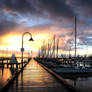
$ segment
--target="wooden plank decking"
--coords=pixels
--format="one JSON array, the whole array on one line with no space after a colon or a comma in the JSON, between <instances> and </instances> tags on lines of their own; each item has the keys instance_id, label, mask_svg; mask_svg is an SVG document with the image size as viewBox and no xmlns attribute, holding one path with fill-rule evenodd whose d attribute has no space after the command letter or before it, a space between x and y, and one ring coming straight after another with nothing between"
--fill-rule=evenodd
<instances>
[{"instance_id":1,"label":"wooden plank decking","mask_svg":"<svg viewBox=\"0 0 92 92\"><path fill-rule=\"evenodd\" d=\"M57 80L49 73L43 68L34 60L32 59L28 65L24 68L23 72L19 74L18 78L16 78L16 79L12 85L11 85L7 91L8 92L68 92L68 90Z\"/></svg>"}]
</instances>

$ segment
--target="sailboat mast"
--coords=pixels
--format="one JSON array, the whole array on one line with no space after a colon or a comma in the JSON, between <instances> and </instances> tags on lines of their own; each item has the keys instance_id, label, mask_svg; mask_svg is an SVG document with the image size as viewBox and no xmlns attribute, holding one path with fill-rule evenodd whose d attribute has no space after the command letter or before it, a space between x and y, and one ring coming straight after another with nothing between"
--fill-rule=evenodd
<instances>
[{"instance_id":1,"label":"sailboat mast","mask_svg":"<svg viewBox=\"0 0 92 92\"><path fill-rule=\"evenodd\" d=\"M76 56L76 51L77 53L76 46L76 39L77 29L76 25L77 27L77 19L75 15L75 58Z\"/></svg>"}]
</instances>

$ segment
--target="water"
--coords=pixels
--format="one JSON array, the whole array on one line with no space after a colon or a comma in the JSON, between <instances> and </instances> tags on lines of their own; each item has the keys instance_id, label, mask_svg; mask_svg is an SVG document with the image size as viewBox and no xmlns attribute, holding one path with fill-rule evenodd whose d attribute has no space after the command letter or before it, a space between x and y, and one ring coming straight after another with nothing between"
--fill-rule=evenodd
<instances>
[{"instance_id":1,"label":"water","mask_svg":"<svg viewBox=\"0 0 92 92\"><path fill-rule=\"evenodd\" d=\"M6 64L4 69L0 68L0 89L6 84L9 79L11 79L11 77L12 77L15 70L15 69L6 68L7 66ZM21 62L21 58L19 58L17 60L19 64ZM3 62L8 62L6 60ZM24 60L28 60L26 59L28 58L24 59Z\"/></svg>"},{"instance_id":2,"label":"water","mask_svg":"<svg viewBox=\"0 0 92 92\"><path fill-rule=\"evenodd\" d=\"M66 76L68 75L63 75L61 74L62 77L71 85L75 87L77 87L75 88L81 91L79 92L91 92L92 88L92 74L89 75L87 74L81 76L79 75L70 75ZM8 80L9 79L12 77L13 72L14 71L7 68L3 68L5 69L0 69L0 87L2 88ZM21 58L17 59L19 61L17 62L21 62ZM5 60L5 62L6 62L6 61Z\"/></svg>"},{"instance_id":3,"label":"water","mask_svg":"<svg viewBox=\"0 0 92 92\"><path fill-rule=\"evenodd\" d=\"M12 75L10 69L0 69L0 87L3 87L6 83L8 80L9 79L13 76Z\"/></svg>"},{"instance_id":4,"label":"water","mask_svg":"<svg viewBox=\"0 0 92 92\"><path fill-rule=\"evenodd\" d=\"M92 74L89 75L87 74L81 76L79 75L70 75L66 76L68 75L62 75L61 73L61 75L67 82L69 84L75 87L78 91L83 92L91 92L92 90Z\"/></svg>"},{"instance_id":5,"label":"water","mask_svg":"<svg viewBox=\"0 0 92 92\"><path fill-rule=\"evenodd\" d=\"M76 82L75 80L76 84L75 87L80 90L82 91L80 92L91 92L92 90L92 77L90 77L84 78L86 77L82 78L78 77L80 78L77 78Z\"/></svg>"}]
</instances>

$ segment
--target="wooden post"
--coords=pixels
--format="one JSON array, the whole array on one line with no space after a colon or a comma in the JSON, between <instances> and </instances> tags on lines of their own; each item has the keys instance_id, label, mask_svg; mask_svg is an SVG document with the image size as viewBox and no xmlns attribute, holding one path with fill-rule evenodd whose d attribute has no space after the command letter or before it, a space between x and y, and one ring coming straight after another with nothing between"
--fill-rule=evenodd
<instances>
[{"instance_id":1,"label":"wooden post","mask_svg":"<svg viewBox=\"0 0 92 92\"><path fill-rule=\"evenodd\" d=\"M22 64L19 64L19 69L21 65Z\"/></svg>"},{"instance_id":2,"label":"wooden post","mask_svg":"<svg viewBox=\"0 0 92 92\"><path fill-rule=\"evenodd\" d=\"M3 63L4 60L2 58L2 68L4 68L4 61Z\"/></svg>"},{"instance_id":3,"label":"wooden post","mask_svg":"<svg viewBox=\"0 0 92 92\"><path fill-rule=\"evenodd\" d=\"M7 60L7 69L8 67L8 58Z\"/></svg>"},{"instance_id":4,"label":"wooden post","mask_svg":"<svg viewBox=\"0 0 92 92\"><path fill-rule=\"evenodd\" d=\"M16 64L16 69L18 69L18 64Z\"/></svg>"}]
</instances>

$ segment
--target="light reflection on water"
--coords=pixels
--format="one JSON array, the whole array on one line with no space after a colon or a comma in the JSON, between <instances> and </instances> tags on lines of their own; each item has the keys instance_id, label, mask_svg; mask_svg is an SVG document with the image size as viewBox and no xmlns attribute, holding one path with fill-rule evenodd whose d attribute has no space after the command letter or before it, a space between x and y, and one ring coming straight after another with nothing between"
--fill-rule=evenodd
<instances>
[{"instance_id":1,"label":"light reflection on water","mask_svg":"<svg viewBox=\"0 0 92 92\"><path fill-rule=\"evenodd\" d=\"M5 84L6 81L12 76L11 73L10 69L0 69L0 83L2 83L2 85Z\"/></svg>"},{"instance_id":2,"label":"light reflection on water","mask_svg":"<svg viewBox=\"0 0 92 92\"><path fill-rule=\"evenodd\" d=\"M1 67L0 70L0 88L2 88L2 86L6 84L7 81L11 78L13 74L15 69L6 68L8 66L6 65L5 64L5 68L2 69ZM21 62L21 58L19 58L17 60L19 64ZM3 62L6 63L8 61L6 60ZM17 66L15 64L14 68ZM28 60L26 59L28 58L24 59L24 60Z\"/></svg>"},{"instance_id":3,"label":"light reflection on water","mask_svg":"<svg viewBox=\"0 0 92 92\"><path fill-rule=\"evenodd\" d=\"M70 77L65 78L63 75L63 77L66 81L66 82L74 87L81 92L91 92L92 90L92 75L87 75L86 73L86 77L76 77L74 78L75 75L71 75L71 79ZM62 76L62 75L61 74L61 76Z\"/></svg>"},{"instance_id":4,"label":"light reflection on water","mask_svg":"<svg viewBox=\"0 0 92 92\"><path fill-rule=\"evenodd\" d=\"M76 88L80 89L82 92L91 92L92 90L92 77L87 77L89 78L80 78L76 80Z\"/></svg>"}]
</instances>

